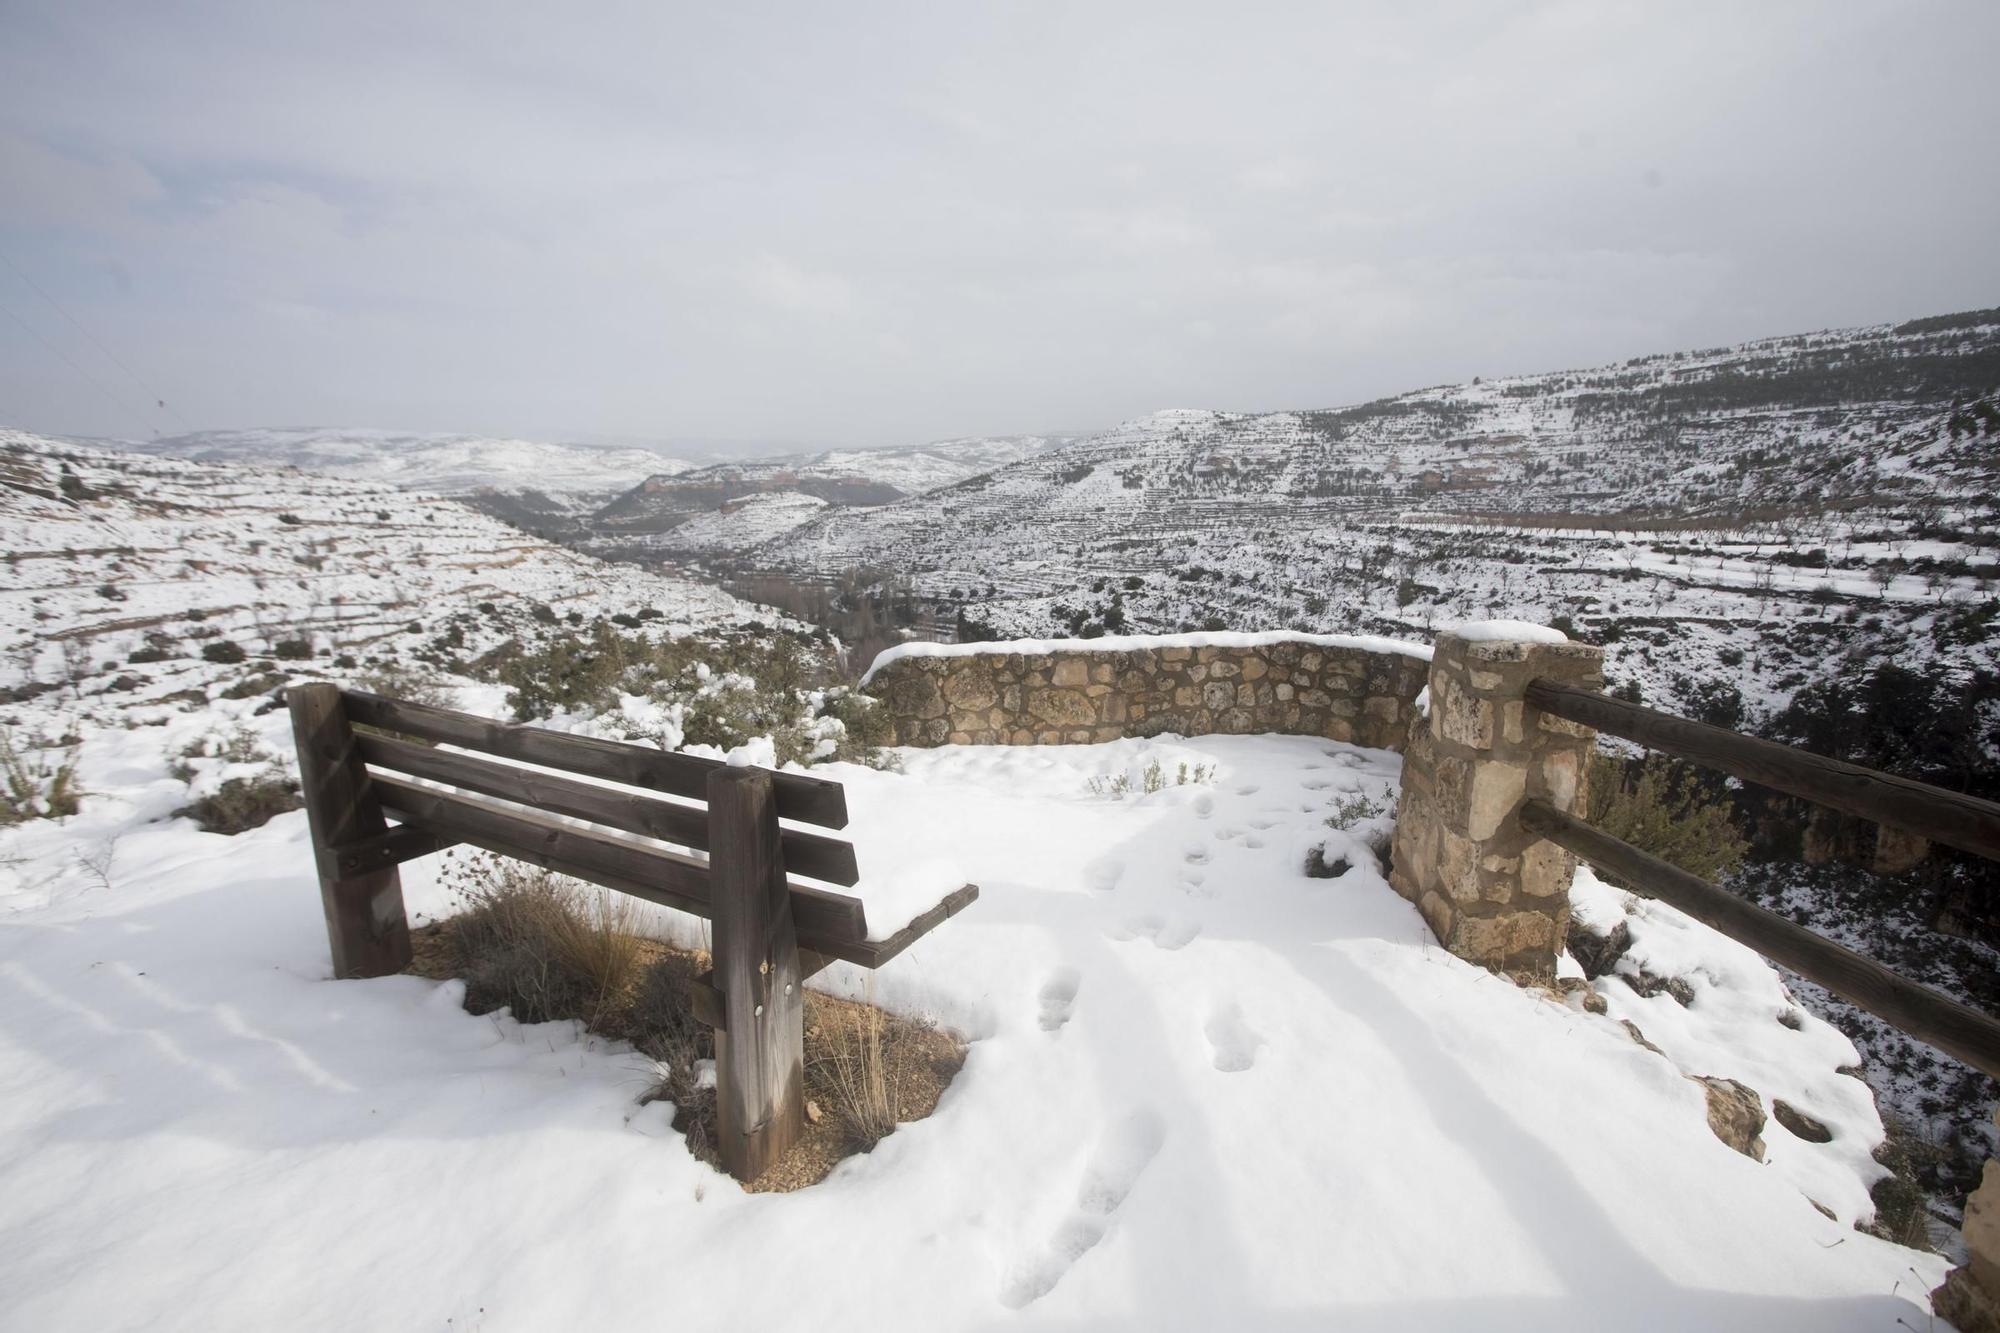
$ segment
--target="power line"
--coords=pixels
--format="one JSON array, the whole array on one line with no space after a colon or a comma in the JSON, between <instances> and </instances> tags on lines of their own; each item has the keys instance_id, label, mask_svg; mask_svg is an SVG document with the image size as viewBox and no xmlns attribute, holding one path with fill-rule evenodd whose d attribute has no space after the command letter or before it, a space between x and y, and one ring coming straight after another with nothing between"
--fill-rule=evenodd
<instances>
[{"instance_id":1,"label":"power line","mask_svg":"<svg viewBox=\"0 0 2000 1333\"><path fill-rule=\"evenodd\" d=\"M136 411L121 397L110 390L88 372L55 343L51 342L10 306L0 304L0 310L5 310L8 315L34 338L68 365L75 373L99 393L125 411L137 416L145 430L152 430L151 424L143 412Z\"/></svg>"},{"instance_id":2,"label":"power line","mask_svg":"<svg viewBox=\"0 0 2000 1333\"><path fill-rule=\"evenodd\" d=\"M11 269L53 309L74 327L140 388L146 397L154 401L180 424L186 433L194 433L194 428L177 410L167 405L166 400L154 390L101 340L57 302L4 250L0 250L0 259L5 259Z\"/></svg>"}]
</instances>

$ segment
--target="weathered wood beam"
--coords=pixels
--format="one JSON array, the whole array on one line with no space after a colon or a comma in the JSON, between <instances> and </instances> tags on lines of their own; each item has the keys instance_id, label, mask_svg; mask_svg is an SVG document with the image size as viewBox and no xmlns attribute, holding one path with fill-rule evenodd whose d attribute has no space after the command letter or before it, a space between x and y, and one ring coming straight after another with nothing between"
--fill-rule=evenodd
<instances>
[{"instance_id":1,"label":"weathered wood beam","mask_svg":"<svg viewBox=\"0 0 2000 1333\"><path fill-rule=\"evenodd\" d=\"M515 767L481 757L376 735L361 735L358 741L363 757L372 765L690 848L705 850L709 847L708 814L702 807L674 803L657 795L596 786L540 770ZM860 878L854 850L848 842L801 830L780 829L787 871L835 884L852 885Z\"/></svg>"},{"instance_id":2,"label":"weathered wood beam","mask_svg":"<svg viewBox=\"0 0 2000 1333\"><path fill-rule=\"evenodd\" d=\"M342 693L350 721L427 741L447 743L508 758L698 800L705 798L708 774L728 766L717 760L495 720L350 689ZM844 788L837 782L794 773L772 773L778 816L823 827L842 828L848 821Z\"/></svg>"},{"instance_id":3,"label":"weathered wood beam","mask_svg":"<svg viewBox=\"0 0 2000 1333\"><path fill-rule=\"evenodd\" d=\"M712 918L711 862L641 845L613 833L585 828L536 811L499 806L478 797L438 791L386 773L372 778L384 808L408 823L502 854L692 914ZM847 957L852 950L867 949L864 907L858 898L794 882L789 886L793 916L819 949Z\"/></svg>"},{"instance_id":4,"label":"weathered wood beam","mask_svg":"<svg viewBox=\"0 0 2000 1333\"><path fill-rule=\"evenodd\" d=\"M775 1165L801 1136L804 1128L803 992L798 943L786 881L771 774L753 768L724 768L709 774L707 789L711 825L714 986L721 994L724 1021L716 1028L718 1150L725 1168L739 1180L753 1181Z\"/></svg>"},{"instance_id":5,"label":"weathered wood beam","mask_svg":"<svg viewBox=\"0 0 2000 1333\"><path fill-rule=\"evenodd\" d=\"M431 831L408 825L397 825L382 834L332 849L335 871L342 877L363 874L432 854L454 845L456 840Z\"/></svg>"},{"instance_id":6,"label":"weathered wood beam","mask_svg":"<svg viewBox=\"0 0 2000 1333\"><path fill-rule=\"evenodd\" d=\"M287 693L300 774L303 803L307 812L335 976L343 979L380 976L400 972L411 960L411 943L396 865L350 871L340 867L338 850L382 837L388 830L378 795L359 752L339 688L328 682L294 685Z\"/></svg>"}]
</instances>

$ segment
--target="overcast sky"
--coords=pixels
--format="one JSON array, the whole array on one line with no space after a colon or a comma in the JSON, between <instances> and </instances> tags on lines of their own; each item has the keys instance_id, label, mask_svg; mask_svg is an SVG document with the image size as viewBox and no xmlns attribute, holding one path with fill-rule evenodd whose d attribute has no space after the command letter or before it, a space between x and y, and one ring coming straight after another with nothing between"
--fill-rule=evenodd
<instances>
[{"instance_id":1,"label":"overcast sky","mask_svg":"<svg viewBox=\"0 0 2000 1333\"><path fill-rule=\"evenodd\" d=\"M1247 410L1338 405L1437 382L2000 304L2000 3L1230 4L407 4L0 3L0 425L119 438L251 425L359 425L571 438L869 444L1102 425L1171 405Z\"/></svg>"}]
</instances>

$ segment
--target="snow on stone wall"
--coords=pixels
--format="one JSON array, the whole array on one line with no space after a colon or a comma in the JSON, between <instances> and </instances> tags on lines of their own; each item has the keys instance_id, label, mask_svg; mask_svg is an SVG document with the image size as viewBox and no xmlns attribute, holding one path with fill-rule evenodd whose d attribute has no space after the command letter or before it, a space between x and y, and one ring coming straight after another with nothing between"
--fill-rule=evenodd
<instances>
[{"instance_id":1,"label":"snow on stone wall","mask_svg":"<svg viewBox=\"0 0 2000 1333\"><path fill-rule=\"evenodd\" d=\"M1400 751L1417 696L1425 685L1427 655L1421 647L1380 640L1263 634L1173 638L907 646L884 653L871 668L863 688L887 705L899 745L1087 743L1161 734L1303 734Z\"/></svg>"}]
</instances>

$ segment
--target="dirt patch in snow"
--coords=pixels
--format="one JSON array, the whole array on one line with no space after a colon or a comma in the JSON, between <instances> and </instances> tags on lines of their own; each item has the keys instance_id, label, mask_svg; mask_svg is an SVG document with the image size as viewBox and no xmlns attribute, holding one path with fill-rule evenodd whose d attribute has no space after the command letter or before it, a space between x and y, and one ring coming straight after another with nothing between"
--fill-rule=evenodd
<instances>
[{"instance_id":1,"label":"dirt patch in snow","mask_svg":"<svg viewBox=\"0 0 2000 1333\"><path fill-rule=\"evenodd\" d=\"M787 1192L819 1183L845 1158L868 1151L896 1127L930 1116L964 1062L967 1048L958 1036L925 1020L807 990L805 997L804 1047L808 1122L801 1140L773 1168L743 1188L751 1192ZM691 981L711 966L707 955L642 938L631 983L591 1013L565 1015L607 1039L625 1041L656 1062L657 1076L640 1101L670 1100L675 1106L674 1126L685 1135L690 1153L721 1170L714 1144L713 1033L695 1019L688 993ZM438 981L465 978L466 957L455 917L413 929L410 973Z\"/></svg>"}]
</instances>

